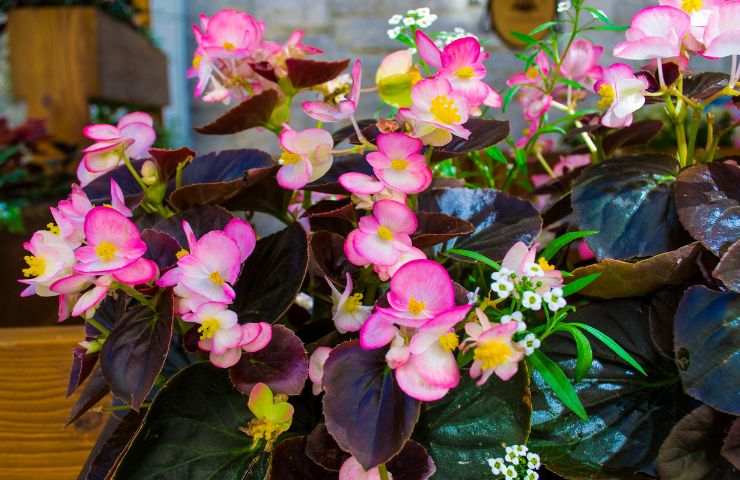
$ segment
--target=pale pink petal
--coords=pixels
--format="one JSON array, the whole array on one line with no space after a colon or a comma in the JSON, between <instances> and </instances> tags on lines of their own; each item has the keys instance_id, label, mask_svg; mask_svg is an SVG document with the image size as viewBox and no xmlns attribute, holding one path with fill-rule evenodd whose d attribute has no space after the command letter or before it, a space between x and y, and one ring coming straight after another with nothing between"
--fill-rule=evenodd
<instances>
[{"instance_id":1,"label":"pale pink petal","mask_svg":"<svg viewBox=\"0 0 740 480\"><path fill-rule=\"evenodd\" d=\"M122 190L116 181L112 177L110 181L111 199L111 205L114 209L118 211L127 217L133 216L132 212L126 205L124 195Z\"/></svg>"},{"instance_id":2,"label":"pale pink petal","mask_svg":"<svg viewBox=\"0 0 740 480\"><path fill-rule=\"evenodd\" d=\"M370 315L362 327L359 334L360 344L364 349L374 349L383 347L392 341L398 330L393 324L395 318L378 311Z\"/></svg>"},{"instance_id":3,"label":"pale pink petal","mask_svg":"<svg viewBox=\"0 0 740 480\"><path fill-rule=\"evenodd\" d=\"M438 400L444 397L450 389L448 388L432 385L423 378L415 367L409 362L395 370L396 379L401 390L411 397L421 401L425 401L429 402Z\"/></svg>"},{"instance_id":4,"label":"pale pink petal","mask_svg":"<svg viewBox=\"0 0 740 480\"><path fill-rule=\"evenodd\" d=\"M378 135L376 142L378 148L384 155L390 159L404 159L413 154L421 152L423 148L423 143L418 139L399 132L391 132Z\"/></svg>"},{"instance_id":5,"label":"pale pink petal","mask_svg":"<svg viewBox=\"0 0 740 480\"><path fill-rule=\"evenodd\" d=\"M242 329L238 324L228 328L221 328L217 330L213 336L213 340L211 352L218 354L224 354L227 350L239 347L242 336Z\"/></svg>"},{"instance_id":6,"label":"pale pink petal","mask_svg":"<svg viewBox=\"0 0 740 480\"><path fill-rule=\"evenodd\" d=\"M353 457L349 457L342 465L339 472L339 480L381 480L380 472L376 466L368 471L364 470L361 464Z\"/></svg>"},{"instance_id":7,"label":"pale pink petal","mask_svg":"<svg viewBox=\"0 0 740 480\"><path fill-rule=\"evenodd\" d=\"M357 254L375 264L386 265L392 265L398 260L400 253L392 241L381 239L377 234L367 233L358 230L353 239L352 245Z\"/></svg>"},{"instance_id":8,"label":"pale pink petal","mask_svg":"<svg viewBox=\"0 0 740 480\"><path fill-rule=\"evenodd\" d=\"M147 125L153 127L154 124L152 116L145 112L138 111L132 112L122 116L119 120L117 124L118 129L121 129L128 125L132 123L139 123Z\"/></svg>"},{"instance_id":9,"label":"pale pink petal","mask_svg":"<svg viewBox=\"0 0 740 480\"><path fill-rule=\"evenodd\" d=\"M300 189L306 185L310 180L312 173L312 167L310 162L306 160L301 160L295 163L287 165L283 165L279 170L277 174L277 180L279 185L284 188L293 190Z\"/></svg>"},{"instance_id":10,"label":"pale pink petal","mask_svg":"<svg viewBox=\"0 0 740 480\"><path fill-rule=\"evenodd\" d=\"M251 225L247 221L237 218L233 218L224 228L225 234L235 242L239 249L241 255L240 262L243 263L252 253L256 245L256 235Z\"/></svg>"},{"instance_id":11,"label":"pale pink petal","mask_svg":"<svg viewBox=\"0 0 740 480\"><path fill-rule=\"evenodd\" d=\"M101 303L108 293L109 287L105 286L97 286L80 296L72 311L72 316L81 316L86 312L94 308Z\"/></svg>"},{"instance_id":12,"label":"pale pink petal","mask_svg":"<svg viewBox=\"0 0 740 480\"><path fill-rule=\"evenodd\" d=\"M322 388L321 386L322 382L324 365L328 357L332 350L330 347L317 347L311 355L309 361L309 377L313 384L313 393L317 394L321 392Z\"/></svg>"},{"instance_id":13,"label":"pale pink petal","mask_svg":"<svg viewBox=\"0 0 740 480\"><path fill-rule=\"evenodd\" d=\"M222 368L229 368L233 366L238 363L241 357L242 353L241 349L237 348L231 348L219 354L215 352L211 351L209 355L209 359L212 364L217 367Z\"/></svg>"},{"instance_id":14,"label":"pale pink petal","mask_svg":"<svg viewBox=\"0 0 740 480\"><path fill-rule=\"evenodd\" d=\"M437 262L430 260L414 260L406 264L398 270L392 278L390 284L390 291L388 295L388 301L397 310L406 311L411 298L424 303L425 310L436 314L454 307L454 287L451 279L446 269Z\"/></svg>"},{"instance_id":15,"label":"pale pink petal","mask_svg":"<svg viewBox=\"0 0 740 480\"><path fill-rule=\"evenodd\" d=\"M339 180L340 184L347 190L352 193L360 195L370 195L378 193L384 189L383 184L371 176L357 172L351 172L340 175Z\"/></svg>"},{"instance_id":16,"label":"pale pink petal","mask_svg":"<svg viewBox=\"0 0 740 480\"><path fill-rule=\"evenodd\" d=\"M127 155L133 159L141 159L150 157L149 150L156 139L156 133L153 127L143 123L130 123L121 129L121 133L126 137L135 140L126 150Z\"/></svg>"},{"instance_id":17,"label":"pale pink petal","mask_svg":"<svg viewBox=\"0 0 740 480\"><path fill-rule=\"evenodd\" d=\"M416 368L420 376L429 384L437 387L452 388L456 387L460 379L460 372L454 354L444 349L439 342L431 344L432 345L420 355L413 355L407 365Z\"/></svg>"},{"instance_id":18,"label":"pale pink petal","mask_svg":"<svg viewBox=\"0 0 740 480\"><path fill-rule=\"evenodd\" d=\"M250 353L259 351L268 346L272 338L272 325L265 322L261 322L259 323L250 323L242 325L243 335L254 335L252 326L255 325L258 327L258 333L247 343L242 343L241 347L243 351Z\"/></svg>"},{"instance_id":19,"label":"pale pink petal","mask_svg":"<svg viewBox=\"0 0 740 480\"><path fill-rule=\"evenodd\" d=\"M418 222L416 216L412 210L404 204L391 200L379 200L373 206L373 215L381 225L385 226L395 232L409 234L409 235L415 232L418 226Z\"/></svg>"},{"instance_id":20,"label":"pale pink petal","mask_svg":"<svg viewBox=\"0 0 740 480\"><path fill-rule=\"evenodd\" d=\"M74 274L69 276L59 279L50 286L50 290L57 293L65 295L79 293L92 284L95 277L91 275L86 275Z\"/></svg>"},{"instance_id":21,"label":"pale pink petal","mask_svg":"<svg viewBox=\"0 0 740 480\"><path fill-rule=\"evenodd\" d=\"M374 172L379 179L390 188L404 193L411 194L419 193L425 190L431 185L432 179L432 171L424 165L424 168L413 170L409 168L400 171L392 168L380 169L375 169Z\"/></svg>"},{"instance_id":22,"label":"pale pink petal","mask_svg":"<svg viewBox=\"0 0 740 480\"><path fill-rule=\"evenodd\" d=\"M182 275L182 271L178 268L172 268L166 272L157 280L156 285L160 287L165 288L173 286L179 283Z\"/></svg>"},{"instance_id":23,"label":"pale pink petal","mask_svg":"<svg viewBox=\"0 0 740 480\"><path fill-rule=\"evenodd\" d=\"M114 126L106 124L91 124L83 128L83 135L86 137L96 141L117 140L122 136L119 129Z\"/></svg>"}]
</instances>

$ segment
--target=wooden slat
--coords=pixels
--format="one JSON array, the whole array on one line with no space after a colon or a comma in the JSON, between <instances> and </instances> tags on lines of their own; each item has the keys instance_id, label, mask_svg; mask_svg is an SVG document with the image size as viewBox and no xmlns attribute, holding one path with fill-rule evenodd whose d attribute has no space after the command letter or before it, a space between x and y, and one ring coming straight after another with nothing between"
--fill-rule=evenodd
<instances>
[{"instance_id":1,"label":"wooden slat","mask_svg":"<svg viewBox=\"0 0 740 480\"><path fill-rule=\"evenodd\" d=\"M18 328L0 329L0 417L0 479L7 480L72 480L76 478L106 419L106 414L94 411L89 412L68 428L64 426L70 409L78 394L65 398L72 349L83 336L82 327L57 326L52 327Z\"/></svg>"}]
</instances>

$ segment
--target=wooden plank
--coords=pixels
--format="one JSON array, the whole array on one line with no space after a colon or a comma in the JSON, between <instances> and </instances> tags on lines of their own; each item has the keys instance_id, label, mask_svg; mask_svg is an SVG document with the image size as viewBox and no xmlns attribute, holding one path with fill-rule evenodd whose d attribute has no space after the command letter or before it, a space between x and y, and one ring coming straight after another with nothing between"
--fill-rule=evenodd
<instances>
[{"instance_id":1,"label":"wooden plank","mask_svg":"<svg viewBox=\"0 0 740 480\"><path fill-rule=\"evenodd\" d=\"M0 329L0 435L0 477L4 480L27 480L31 479L60 480L75 479L106 420L106 415L97 411L90 411L68 428L64 426L71 406L77 397L65 398L69 367L71 360L71 350L83 335L82 327L55 326L47 327Z\"/></svg>"}]
</instances>

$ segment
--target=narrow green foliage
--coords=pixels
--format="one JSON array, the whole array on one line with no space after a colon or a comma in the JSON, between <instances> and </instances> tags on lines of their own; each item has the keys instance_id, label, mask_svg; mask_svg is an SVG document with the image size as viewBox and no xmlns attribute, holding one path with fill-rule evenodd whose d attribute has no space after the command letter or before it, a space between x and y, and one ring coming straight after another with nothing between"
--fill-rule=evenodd
<instances>
[{"instance_id":1,"label":"narrow green foliage","mask_svg":"<svg viewBox=\"0 0 740 480\"><path fill-rule=\"evenodd\" d=\"M497 271L501 269L501 265L495 261L484 255L477 252L472 251L463 249L451 249L447 251L449 253L469 258L477 261L484 264Z\"/></svg>"},{"instance_id":2,"label":"narrow green foliage","mask_svg":"<svg viewBox=\"0 0 740 480\"><path fill-rule=\"evenodd\" d=\"M557 327L557 329L568 333L572 336L577 348L577 355L575 373L575 380L580 381L588 371L592 364L593 360L593 353L590 343L585 335L575 326L568 324L562 324Z\"/></svg>"},{"instance_id":3,"label":"narrow green foliage","mask_svg":"<svg viewBox=\"0 0 740 480\"><path fill-rule=\"evenodd\" d=\"M601 276L601 272L597 272L577 279L567 284L563 288L563 296L566 297L578 292L586 287L592 283L596 280Z\"/></svg>"},{"instance_id":4,"label":"narrow green foliage","mask_svg":"<svg viewBox=\"0 0 740 480\"><path fill-rule=\"evenodd\" d=\"M571 323L570 325L580 328L586 331L595 337L614 352L615 354L642 374L647 376L647 374L640 364L616 342L609 336L597 329L589 325L581 323Z\"/></svg>"},{"instance_id":5,"label":"narrow green foliage","mask_svg":"<svg viewBox=\"0 0 740 480\"><path fill-rule=\"evenodd\" d=\"M594 235L599 232L595 230L587 230L585 231L578 231L568 232L552 240L540 254L540 256L548 260L552 259L562 248L576 240Z\"/></svg>"},{"instance_id":6,"label":"narrow green foliage","mask_svg":"<svg viewBox=\"0 0 740 480\"><path fill-rule=\"evenodd\" d=\"M560 366L539 350L536 350L526 359L531 369L536 369L562 402L581 419L587 420L588 416L582 403L578 397L577 393Z\"/></svg>"},{"instance_id":7,"label":"narrow green foliage","mask_svg":"<svg viewBox=\"0 0 740 480\"><path fill-rule=\"evenodd\" d=\"M503 112L506 112L509 106L514 98L521 87L520 85L516 85L507 90L504 96L503 101L502 108Z\"/></svg>"}]
</instances>

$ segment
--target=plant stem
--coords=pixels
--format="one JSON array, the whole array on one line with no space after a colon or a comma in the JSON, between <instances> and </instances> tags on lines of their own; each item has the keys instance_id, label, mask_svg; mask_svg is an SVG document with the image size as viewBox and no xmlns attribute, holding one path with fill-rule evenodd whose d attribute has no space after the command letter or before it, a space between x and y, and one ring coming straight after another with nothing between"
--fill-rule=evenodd
<instances>
[{"instance_id":1,"label":"plant stem","mask_svg":"<svg viewBox=\"0 0 740 480\"><path fill-rule=\"evenodd\" d=\"M146 192L148 188L146 184L143 181L139 174L136 170L131 162L130 158L123 152L122 156L124 163L129 171L136 181L142 190L142 192Z\"/></svg>"},{"instance_id":2,"label":"plant stem","mask_svg":"<svg viewBox=\"0 0 740 480\"><path fill-rule=\"evenodd\" d=\"M153 303L145 296L137 290L131 286L116 282L114 287L122 291L131 297L136 300L141 304L148 307L153 310L155 310Z\"/></svg>"},{"instance_id":3,"label":"plant stem","mask_svg":"<svg viewBox=\"0 0 740 480\"><path fill-rule=\"evenodd\" d=\"M105 337L106 337L110 334L110 330L101 324L96 320L93 318L90 318L86 319L87 324L88 323L96 329Z\"/></svg>"},{"instance_id":4,"label":"plant stem","mask_svg":"<svg viewBox=\"0 0 740 480\"><path fill-rule=\"evenodd\" d=\"M543 168L550 177L551 178L556 178L556 176L544 157L541 152L542 151L536 150L535 155Z\"/></svg>"},{"instance_id":5,"label":"plant stem","mask_svg":"<svg viewBox=\"0 0 740 480\"><path fill-rule=\"evenodd\" d=\"M381 480L389 480L389 477L387 469L385 465L386 464L380 464L378 467L379 474Z\"/></svg>"}]
</instances>

